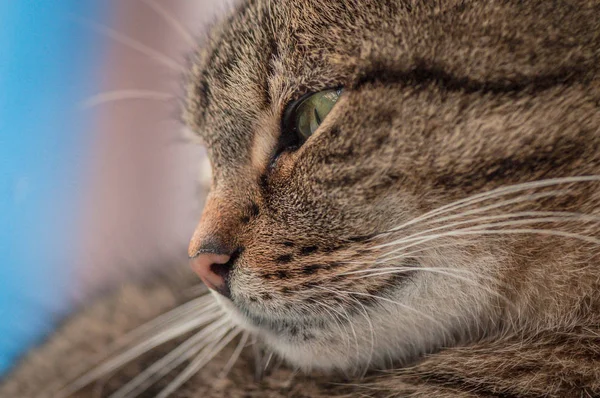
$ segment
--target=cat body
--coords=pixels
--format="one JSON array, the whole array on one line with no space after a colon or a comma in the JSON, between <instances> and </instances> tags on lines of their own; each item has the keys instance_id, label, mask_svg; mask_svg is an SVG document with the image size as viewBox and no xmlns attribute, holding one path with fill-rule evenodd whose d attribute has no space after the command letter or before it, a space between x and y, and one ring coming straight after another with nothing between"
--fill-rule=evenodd
<instances>
[{"instance_id":1,"label":"cat body","mask_svg":"<svg viewBox=\"0 0 600 398\"><path fill-rule=\"evenodd\" d=\"M190 58L183 121L206 142L213 169L213 182L202 219L190 245L190 257L206 252L227 256L227 290L212 294L229 320L284 362L258 381L256 372L273 364L255 363L247 349L224 376L237 346L227 347L171 396L180 397L394 396L401 397L600 397L600 301L598 251L600 240L600 3L596 1L270 1L244 1L228 19L214 28L207 42ZM33 396L45 385L63 385L85 359L125 332L180 302L181 285L189 285L190 276L163 278L142 287L132 287L74 317L47 344L31 354L0 389L1 396ZM325 119L305 142L290 144L283 121L290 105L307 94L338 88L341 95ZM174 348L160 346L109 380L98 395L113 391ZM163 388L177 375L158 382Z\"/></svg>"}]
</instances>

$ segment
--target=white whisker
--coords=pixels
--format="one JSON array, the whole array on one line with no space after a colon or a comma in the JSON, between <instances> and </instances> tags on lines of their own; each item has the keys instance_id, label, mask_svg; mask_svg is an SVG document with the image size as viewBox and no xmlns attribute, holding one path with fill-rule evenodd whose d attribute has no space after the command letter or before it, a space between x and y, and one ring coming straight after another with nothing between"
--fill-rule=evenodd
<instances>
[{"instance_id":1,"label":"white whisker","mask_svg":"<svg viewBox=\"0 0 600 398\"><path fill-rule=\"evenodd\" d=\"M489 191L470 196L466 198L445 205L426 213L390 230L390 232L396 231L405 228L410 225L429 219L437 215L475 204L481 202L497 197L526 190L533 189L542 188L555 185L583 182L589 182L600 181L600 176L578 176L574 177L567 177L563 178L547 179L502 187Z\"/></svg>"},{"instance_id":2,"label":"white whisker","mask_svg":"<svg viewBox=\"0 0 600 398\"><path fill-rule=\"evenodd\" d=\"M219 379L225 378L229 373L231 369L237 361L246 345L247 342L250 336L249 332L245 331L242 336L237 346L229 360L220 374Z\"/></svg>"},{"instance_id":3,"label":"white whisker","mask_svg":"<svg viewBox=\"0 0 600 398\"><path fill-rule=\"evenodd\" d=\"M350 295L354 295L368 297L387 302L397 305L408 310L418 315L418 316L422 316L433 322L441 325L439 321L433 317L427 314L423 313L412 307L406 304L383 297L371 294L358 292L353 292L343 291L338 289L334 290L320 286L315 287L321 289L331 292L336 293L346 294L348 298Z\"/></svg>"},{"instance_id":4,"label":"white whisker","mask_svg":"<svg viewBox=\"0 0 600 398\"><path fill-rule=\"evenodd\" d=\"M466 270L453 269L447 268L416 267L414 268L406 269L390 268L366 270L367 271L376 271L372 273L366 273L366 275L361 275L358 279L373 277L383 275L407 273L407 272L422 271L431 273L435 273L451 277L462 281L479 288L491 294L500 298L513 308L515 304L505 296L489 287L473 279L460 275L460 273L467 274L484 279L499 283L500 281L495 278L487 276L482 276Z\"/></svg>"},{"instance_id":5,"label":"white whisker","mask_svg":"<svg viewBox=\"0 0 600 398\"><path fill-rule=\"evenodd\" d=\"M180 35L192 48L196 46L196 43L192 35L183 25L180 21L179 21L167 10L164 7L153 0L140 0L152 9L159 15L176 31L180 34Z\"/></svg>"},{"instance_id":6,"label":"white whisker","mask_svg":"<svg viewBox=\"0 0 600 398\"><path fill-rule=\"evenodd\" d=\"M436 219L423 223L425 225L429 225L439 223L466 216L480 213L489 210L507 205L554 196L558 193L562 193L565 191L551 191L538 194L522 196L480 208ZM432 231L450 228L456 226L486 220L485 216L480 218L468 219L464 221L452 223L426 230L417 232L403 238L405 239L425 234ZM509 213L501 215L488 216L490 220L494 217L511 218L539 215L549 215L566 214L563 212L520 212L516 213ZM372 249L380 249L391 245L395 243L385 243L373 247ZM572 215L578 213L565 213Z\"/></svg>"},{"instance_id":7,"label":"white whisker","mask_svg":"<svg viewBox=\"0 0 600 398\"><path fill-rule=\"evenodd\" d=\"M164 54L159 52L140 42L124 35L121 33L98 23L78 16L73 15L72 19L76 22L88 27L93 30L101 34L103 34L133 49L178 72L183 72L184 68L183 66Z\"/></svg>"},{"instance_id":8,"label":"white whisker","mask_svg":"<svg viewBox=\"0 0 600 398\"><path fill-rule=\"evenodd\" d=\"M517 213L484 217L453 223L419 232L397 240L379 246L386 247L413 242L417 242L405 246L388 251L387 254L376 261L381 262L390 261L389 255L399 252L405 249L421 243L447 236L461 236L452 234L455 231L462 231L482 229L487 228L544 223L574 221L590 221L599 222L600 218L596 216L591 216L574 213L562 213L558 212L559 216L530 218L529 219L500 222L477 225L466 228L457 229L453 231L444 232L439 234L427 234L432 232L446 229L461 225L474 223L480 221L486 221L520 217L525 217L534 214L558 214L555 212L523 212ZM567 234L562 236L576 238L594 243L597 239L574 233L562 233ZM550 231L543 229L538 229L541 231Z\"/></svg>"},{"instance_id":9,"label":"white whisker","mask_svg":"<svg viewBox=\"0 0 600 398\"><path fill-rule=\"evenodd\" d=\"M208 289L204 283L198 283L194 285L187 288L182 292L185 297L197 297L201 295L207 294L208 290Z\"/></svg>"},{"instance_id":10,"label":"white whisker","mask_svg":"<svg viewBox=\"0 0 600 398\"><path fill-rule=\"evenodd\" d=\"M310 300L318 306L325 307L321 308L327 313L327 315L332 317L336 324L340 332L340 335L346 337L346 344L349 350L351 345L350 336L348 329L344 326L342 331L342 324L340 321L339 317L345 318L348 323L352 322L351 321L346 313L345 315L336 310L332 307L326 303L320 302L314 299ZM358 344L356 347L358 353ZM357 345L358 343L356 340L355 342Z\"/></svg>"},{"instance_id":11,"label":"white whisker","mask_svg":"<svg viewBox=\"0 0 600 398\"><path fill-rule=\"evenodd\" d=\"M360 349L358 340L358 336L354 327L354 325L347 310L340 303L339 305L343 312L344 316L348 323L350 327L351 332L355 343L356 357L358 361L360 358ZM348 341L350 345L350 337L348 337Z\"/></svg>"},{"instance_id":12,"label":"white whisker","mask_svg":"<svg viewBox=\"0 0 600 398\"><path fill-rule=\"evenodd\" d=\"M348 297L360 306L362 311L361 311L367 322L369 326L370 335L371 341L369 354L369 358L367 361L367 366L365 366L364 372L366 372L368 368L368 364L371 363L374 352L375 341L374 338L374 327L370 318L368 312L363 304L355 298L348 296ZM339 292L341 291L337 290L329 289L322 287L322 289L327 290L333 293ZM357 363L361 363L358 347L357 348Z\"/></svg>"},{"instance_id":13,"label":"white whisker","mask_svg":"<svg viewBox=\"0 0 600 398\"><path fill-rule=\"evenodd\" d=\"M170 383L155 397L157 398L166 398L180 387L192 377L215 356L242 331L238 328L234 328L224 337L215 344L204 348L200 354Z\"/></svg>"},{"instance_id":14,"label":"white whisker","mask_svg":"<svg viewBox=\"0 0 600 398\"><path fill-rule=\"evenodd\" d=\"M342 276L360 274L368 274L376 272L395 271L411 272L425 269L427 268L421 267L405 267L397 266L395 267L373 268L355 271L345 272L338 275ZM476 274L470 271L466 270L451 268L440 268L442 267L434 269L455 271L457 272L470 274L475 276Z\"/></svg>"},{"instance_id":15,"label":"white whisker","mask_svg":"<svg viewBox=\"0 0 600 398\"><path fill-rule=\"evenodd\" d=\"M210 293L196 298L177 307L136 328L127 334L121 339L119 341L126 339L133 339L143 334L151 331L158 327L171 324L175 320L193 312L194 314L212 311L219 308L218 304Z\"/></svg>"},{"instance_id":16,"label":"white whisker","mask_svg":"<svg viewBox=\"0 0 600 398\"><path fill-rule=\"evenodd\" d=\"M494 227L501 226L498 224L508 224L506 223L497 223L490 225L485 225L445 232L443 233L424 237L417 242L406 246L409 247L443 237L450 237L476 235L499 235L524 234L556 236L581 240L593 244L598 245L600 244L600 240L595 238L579 234L547 229L513 229L491 230L482 229L490 226ZM386 257L384 261L390 261L396 259L402 258L402 254L394 257Z\"/></svg>"},{"instance_id":17,"label":"white whisker","mask_svg":"<svg viewBox=\"0 0 600 398\"><path fill-rule=\"evenodd\" d=\"M536 194L525 195L521 195L515 198L509 199L494 203L490 205L481 207L444 217L434 219L425 223L428 224L444 222L463 217L481 213L498 208L520 203L533 201L549 197L558 197L569 192L566 190L554 190L552 191L548 191Z\"/></svg>"},{"instance_id":18,"label":"white whisker","mask_svg":"<svg viewBox=\"0 0 600 398\"><path fill-rule=\"evenodd\" d=\"M219 309L218 304L210 294L206 294L177 307L170 311L153 319L129 332L117 340L107 351L109 356L116 352L124 349L125 347L133 342L138 341L150 335L155 334L160 330L171 327L177 322L181 322L185 319L198 317L208 312L213 312Z\"/></svg>"},{"instance_id":19,"label":"white whisker","mask_svg":"<svg viewBox=\"0 0 600 398\"><path fill-rule=\"evenodd\" d=\"M192 336L162 358L154 363L108 398L123 398L127 396L131 393L130 397L134 397L138 395L151 385L197 353L205 346L215 339L213 334L228 323L230 319L222 317L216 321ZM212 337L212 339L207 338Z\"/></svg>"},{"instance_id":20,"label":"white whisker","mask_svg":"<svg viewBox=\"0 0 600 398\"><path fill-rule=\"evenodd\" d=\"M373 324L368 312L364 305L357 300L353 298L354 301L361 307L363 315L367 322L369 326L370 338L370 345L369 356L365 364L361 377L364 377L369 368L370 364L371 364L375 349L375 333Z\"/></svg>"},{"instance_id":21,"label":"white whisker","mask_svg":"<svg viewBox=\"0 0 600 398\"><path fill-rule=\"evenodd\" d=\"M57 397L66 397L93 382L109 374L143 354L167 342L172 340L213 321L222 315L222 311L218 308L212 312L200 317L193 313L190 319L185 318L164 330L158 332L130 348L119 354L111 357L80 377L63 389L57 393Z\"/></svg>"},{"instance_id":22,"label":"white whisker","mask_svg":"<svg viewBox=\"0 0 600 398\"><path fill-rule=\"evenodd\" d=\"M268 355L263 368L263 372L267 371L272 359L274 354L272 350Z\"/></svg>"},{"instance_id":23,"label":"white whisker","mask_svg":"<svg viewBox=\"0 0 600 398\"><path fill-rule=\"evenodd\" d=\"M167 101L176 98L174 95L162 92L147 90L118 90L114 91L110 91L97 94L87 99L80 104L80 108L84 110L88 109L107 103L126 100L146 100Z\"/></svg>"},{"instance_id":24,"label":"white whisker","mask_svg":"<svg viewBox=\"0 0 600 398\"><path fill-rule=\"evenodd\" d=\"M252 337L251 344L254 360L255 371L254 376L254 381L259 382L263 379L264 373L262 365L263 361L264 353L263 347L259 344L258 335L254 334Z\"/></svg>"},{"instance_id":25,"label":"white whisker","mask_svg":"<svg viewBox=\"0 0 600 398\"><path fill-rule=\"evenodd\" d=\"M403 252L401 256L393 258L410 259L414 259L433 258L433 256L425 255L415 255L418 253L435 250L440 248L449 247L454 247L472 245L474 242L461 241L457 242L447 243L442 243L421 248L417 248L407 252ZM379 259L366 261L344 261L339 263L342 264L356 266L343 273L335 275L346 275L358 269L363 270L367 267L377 266L386 262ZM400 264L401 265L391 265L395 267L404 266ZM368 270L373 268L367 268Z\"/></svg>"}]
</instances>

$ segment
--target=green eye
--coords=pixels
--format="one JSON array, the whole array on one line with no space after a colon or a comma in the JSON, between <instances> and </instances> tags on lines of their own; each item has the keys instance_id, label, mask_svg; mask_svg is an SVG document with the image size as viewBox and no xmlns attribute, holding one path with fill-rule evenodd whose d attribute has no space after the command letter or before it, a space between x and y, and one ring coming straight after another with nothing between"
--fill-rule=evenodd
<instances>
[{"instance_id":1,"label":"green eye","mask_svg":"<svg viewBox=\"0 0 600 398\"><path fill-rule=\"evenodd\" d=\"M342 92L342 88L337 89L330 89L319 92L306 95L288 106L283 122L283 134L292 132L297 137L293 137L302 143L312 135L333 108L338 100Z\"/></svg>"},{"instance_id":2,"label":"green eye","mask_svg":"<svg viewBox=\"0 0 600 398\"><path fill-rule=\"evenodd\" d=\"M298 133L305 139L312 135L332 109L336 103L341 93L341 89L337 89L335 90L328 90L313 94L301 101L296 108L296 128Z\"/></svg>"}]
</instances>

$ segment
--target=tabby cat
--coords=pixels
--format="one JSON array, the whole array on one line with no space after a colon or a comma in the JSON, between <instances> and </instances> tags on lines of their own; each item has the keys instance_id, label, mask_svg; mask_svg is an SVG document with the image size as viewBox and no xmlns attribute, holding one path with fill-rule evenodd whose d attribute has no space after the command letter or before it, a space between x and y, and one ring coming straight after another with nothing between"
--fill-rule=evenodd
<instances>
[{"instance_id":1,"label":"tabby cat","mask_svg":"<svg viewBox=\"0 0 600 398\"><path fill-rule=\"evenodd\" d=\"M170 268L165 275L128 287L70 319L46 344L31 353L0 387L1 397L59 396L258 397L600 397L600 2L593 0L438 0L246 0L215 28L190 59L182 120L207 144L214 177L202 218L189 246L192 267L212 291L182 305L197 276ZM129 334L124 333L172 308L176 309Z\"/></svg>"}]
</instances>

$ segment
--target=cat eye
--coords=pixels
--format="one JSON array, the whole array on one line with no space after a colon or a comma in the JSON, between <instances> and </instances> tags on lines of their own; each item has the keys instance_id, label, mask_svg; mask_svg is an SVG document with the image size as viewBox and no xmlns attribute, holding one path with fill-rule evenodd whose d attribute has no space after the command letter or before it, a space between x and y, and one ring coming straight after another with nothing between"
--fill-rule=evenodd
<instances>
[{"instance_id":1,"label":"cat eye","mask_svg":"<svg viewBox=\"0 0 600 398\"><path fill-rule=\"evenodd\" d=\"M293 102L287 108L282 123L282 135L287 136L286 142L300 145L310 137L317 129L336 104L343 90L341 87L336 89L330 89L315 93L308 94Z\"/></svg>"}]
</instances>

